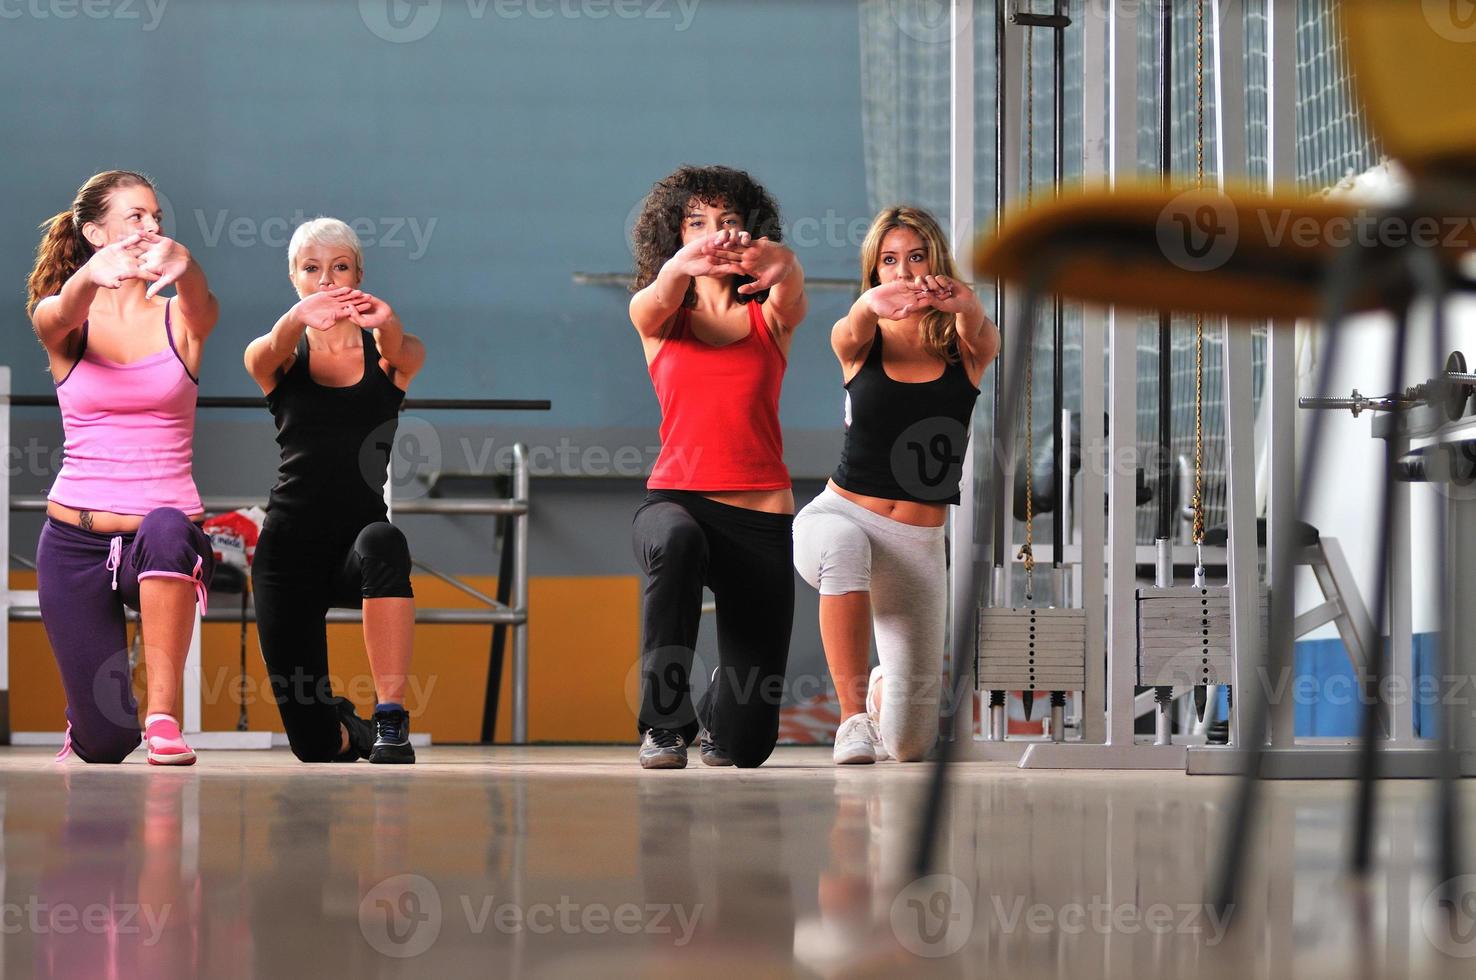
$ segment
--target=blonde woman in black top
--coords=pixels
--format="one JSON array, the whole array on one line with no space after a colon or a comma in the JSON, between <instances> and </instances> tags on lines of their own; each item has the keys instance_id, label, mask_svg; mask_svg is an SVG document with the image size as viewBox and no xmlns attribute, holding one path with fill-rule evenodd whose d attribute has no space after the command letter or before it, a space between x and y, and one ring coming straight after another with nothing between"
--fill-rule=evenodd
<instances>
[{"instance_id":1,"label":"blonde woman in black top","mask_svg":"<svg viewBox=\"0 0 1476 980\"><path fill-rule=\"evenodd\" d=\"M414 616L410 554L404 534L388 521L384 494L390 450L405 390L424 362L425 350L382 299L362 291L362 251L356 234L340 220L319 217L298 227L289 246L289 270L300 300L245 351L245 367L264 392L276 423L282 459L255 556L252 574L261 647L291 748L302 762L370 760L379 763L414 762L403 696L410 664ZM378 698L372 724L357 716L351 703L332 692L327 665L326 612L331 607L362 608L365 644Z\"/></svg>"},{"instance_id":2,"label":"blonde woman in black top","mask_svg":"<svg viewBox=\"0 0 1476 980\"><path fill-rule=\"evenodd\" d=\"M936 740L942 682L947 582L944 531L948 505L957 502L970 421L983 372L999 351L999 335L973 292L958 275L941 228L927 211L895 206L877 215L862 248L862 295L832 330L832 347L841 364L846 390L846 439L841 462L822 494L801 511L794 523L796 568L820 594L820 629L828 663L842 708L833 757L837 764L871 763L889 755L903 762L923 760ZM867 677L871 634L874 627L880 663Z\"/></svg>"}]
</instances>

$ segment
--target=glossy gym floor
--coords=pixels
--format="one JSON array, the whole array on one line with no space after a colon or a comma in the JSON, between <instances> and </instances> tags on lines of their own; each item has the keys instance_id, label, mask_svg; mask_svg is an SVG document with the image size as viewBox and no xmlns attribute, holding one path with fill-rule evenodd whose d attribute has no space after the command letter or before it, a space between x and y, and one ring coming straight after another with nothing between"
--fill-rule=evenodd
<instances>
[{"instance_id":1,"label":"glossy gym floor","mask_svg":"<svg viewBox=\"0 0 1476 980\"><path fill-rule=\"evenodd\" d=\"M955 768L945 862L954 877L916 881L908 872L916 807L928 766L834 767L827 749L782 749L760 770L641 771L628 747L486 749L427 748L415 769L297 765L286 752L207 752L192 770L151 770L139 754L118 768L55 762L41 749L0 750L0 801L3 805L3 964L6 977L532 976L1425 977L1471 976L1476 941L1438 916L1429 866L1430 783L1382 783L1377 872L1362 889L1344 879L1351 783L1270 783L1247 894L1228 925L1205 905L1206 869L1214 867L1230 780L1173 773L1026 773L1004 765L968 763Z\"/></svg>"}]
</instances>

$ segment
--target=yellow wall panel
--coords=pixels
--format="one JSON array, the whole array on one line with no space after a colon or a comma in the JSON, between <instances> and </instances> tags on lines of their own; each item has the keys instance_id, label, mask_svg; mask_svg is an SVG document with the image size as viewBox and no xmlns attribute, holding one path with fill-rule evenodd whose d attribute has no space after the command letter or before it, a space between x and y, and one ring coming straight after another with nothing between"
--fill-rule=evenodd
<instances>
[{"instance_id":1,"label":"yellow wall panel","mask_svg":"<svg viewBox=\"0 0 1476 980\"><path fill-rule=\"evenodd\" d=\"M636 725L628 694L639 643L639 578L634 576L536 578L530 582L529 691L530 738L536 742L634 742ZM435 742L474 742L479 738L492 626L417 625L413 676L405 695L415 731L429 732ZM64 700L57 670L40 623L19 623L10 625L12 729L19 731L60 731L64 726ZM201 683L203 728L216 731L236 729L242 700L240 662L241 626L214 622L204 627ZM359 625L336 625L328 628L333 687L367 711L375 698ZM250 730L281 730L253 625L247 631L245 703ZM475 606L476 602L438 579L417 576L413 583L421 607L462 608ZM496 738L502 743L510 738L512 642L508 639ZM34 589L34 572L13 571L13 589ZM495 577L469 577L468 585L495 595ZM233 596L213 594L216 608L233 608ZM143 677L140 670L135 683L141 697Z\"/></svg>"}]
</instances>

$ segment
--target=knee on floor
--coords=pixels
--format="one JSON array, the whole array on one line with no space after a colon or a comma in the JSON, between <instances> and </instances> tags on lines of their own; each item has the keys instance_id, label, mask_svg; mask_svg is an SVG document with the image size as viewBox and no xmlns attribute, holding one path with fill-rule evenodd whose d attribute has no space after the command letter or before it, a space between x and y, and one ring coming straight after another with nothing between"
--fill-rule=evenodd
<instances>
[{"instance_id":1,"label":"knee on floor","mask_svg":"<svg viewBox=\"0 0 1476 980\"><path fill-rule=\"evenodd\" d=\"M79 733L74 727L71 733L72 745L75 754L88 763L101 764L119 764L140 745L141 731L116 728L109 731Z\"/></svg>"},{"instance_id":2,"label":"knee on floor","mask_svg":"<svg viewBox=\"0 0 1476 980\"><path fill-rule=\"evenodd\" d=\"M407 539L401 530L388 522L377 522L368 525L360 532L355 542L355 550L361 559L368 559L408 571L411 563Z\"/></svg>"}]
</instances>

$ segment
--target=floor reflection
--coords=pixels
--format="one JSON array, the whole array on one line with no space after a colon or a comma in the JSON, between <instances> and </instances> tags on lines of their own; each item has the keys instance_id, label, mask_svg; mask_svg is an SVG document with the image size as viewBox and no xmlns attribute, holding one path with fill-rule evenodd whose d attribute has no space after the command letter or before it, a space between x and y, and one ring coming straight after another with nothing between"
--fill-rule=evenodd
<instances>
[{"instance_id":1,"label":"floor reflection","mask_svg":"<svg viewBox=\"0 0 1476 980\"><path fill-rule=\"evenodd\" d=\"M1391 782L1382 790L1378 874L1357 888L1345 879L1350 787L1339 783L1273 784L1233 929L1204 903L1223 823L1227 781L1171 774L1026 773L1000 766L962 766L948 805L949 828L936 875L918 881L908 870L925 768L890 765L837 771L819 751L785 751L765 770L643 773L623 749L435 750L413 771L298 766L280 753L210 753L193 772L53 765L25 749L0 752L0 789L4 795L2 962L7 975L53 977L599 975L1001 976L1447 977L1476 973L1476 912L1462 907L1440 920L1430 871L1431 786Z\"/></svg>"}]
</instances>

